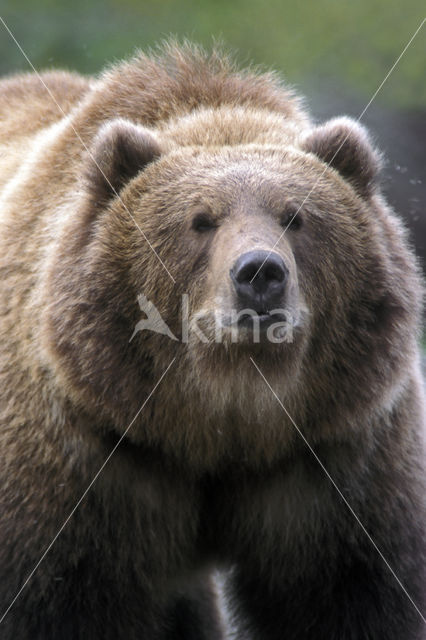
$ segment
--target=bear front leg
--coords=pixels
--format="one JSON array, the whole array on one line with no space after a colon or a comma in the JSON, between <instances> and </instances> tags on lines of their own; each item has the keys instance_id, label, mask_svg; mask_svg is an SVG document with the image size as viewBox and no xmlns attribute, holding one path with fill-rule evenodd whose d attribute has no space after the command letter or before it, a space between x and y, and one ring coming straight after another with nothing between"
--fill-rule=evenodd
<instances>
[{"instance_id":1,"label":"bear front leg","mask_svg":"<svg viewBox=\"0 0 426 640\"><path fill-rule=\"evenodd\" d=\"M161 640L164 627L164 610L160 608L152 596L148 595L135 584L115 585L108 582L108 577L99 570L99 578L80 566L63 575L62 580L47 586L35 577L23 591L0 625L0 639L5 640L122 640ZM9 595L4 601L8 603L11 599Z\"/></svg>"},{"instance_id":2,"label":"bear front leg","mask_svg":"<svg viewBox=\"0 0 426 640\"><path fill-rule=\"evenodd\" d=\"M419 566L415 567L415 558L405 557L393 562L399 578L404 585L404 590L374 548L351 549L340 540L336 549L330 549L328 557L320 551L318 560L308 551L304 556L304 550L283 562L277 557L274 563L272 558L256 571L249 560L235 569L228 588L239 618L241 638L248 637L261 640L358 640L424 640L426 636L426 626L422 616L422 592L424 588L421 583ZM311 565L303 567L309 555Z\"/></svg>"}]
</instances>

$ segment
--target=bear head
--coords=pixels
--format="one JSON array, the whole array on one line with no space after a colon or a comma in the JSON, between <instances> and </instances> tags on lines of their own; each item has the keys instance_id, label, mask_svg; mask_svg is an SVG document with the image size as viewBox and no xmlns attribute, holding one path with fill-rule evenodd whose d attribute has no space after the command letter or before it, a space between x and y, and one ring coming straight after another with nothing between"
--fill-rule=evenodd
<instances>
[{"instance_id":1,"label":"bear head","mask_svg":"<svg viewBox=\"0 0 426 640\"><path fill-rule=\"evenodd\" d=\"M402 230L381 199L377 183L381 161L363 126L345 117L301 131L277 115L224 106L219 109L201 109L153 129L119 118L102 125L87 152L83 195L52 260L48 284L53 301L45 315L45 338L58 369L77 399L113 421L130 419L174 357L173 390L163 402L176 406L188 403L184 419L190 422L237 411L249 422L249 412L258 419L273 402L255 366L285 399L298 421L332 421L336 407L347 412L348 421L359 415L361 400L364 411L401 381L409 363L410 336L419 308L416 270L402 246ZM158 405L150 413L167 418Z\"/></svg>"}]
</instances>

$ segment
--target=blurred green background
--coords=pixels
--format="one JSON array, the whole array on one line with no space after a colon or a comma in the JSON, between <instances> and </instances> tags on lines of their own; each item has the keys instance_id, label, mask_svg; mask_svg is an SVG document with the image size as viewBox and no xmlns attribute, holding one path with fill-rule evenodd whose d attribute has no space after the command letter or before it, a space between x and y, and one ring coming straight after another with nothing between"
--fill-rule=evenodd
<instances>
[{"instance_id":1,"label":"blurred green background","mask_svg":"<svg viewBox=\"0 0 426 640\"><path fill-rule=\"evenodd\" d=\"M75 0L66 3L55 0L2 0L0 14L36 68L63 67L86 73L97 73L107 64L132 54L136 48L149 48L170 35L190 39L209 46L214 38L222 40L236 55L241 64L251 62L276 69L305 96L307 105L317 121L346 112L357 119L425 17L425 4L420 0L323 0L299 2L284 0L131 0ZM425 23L361 120L371 129L378 145L384 150L387 161L383 178L383 186L389 200L407 221L413 243L424 266L426 255L426 182L424 172L426 164L426 25ZM4 26L0 23L0 73L29 70L29 65Z\"/></svg>"},{"instance_id":2,"label":"blurred green background","mask_svg":"<svg viewBox=\"0 0 426 640\"><path fill-rule=\"evenodd\" d=\"M1 3L0 13L36 67L63 66L89 73L97 72L108 61L127 56L137 47L145 48L172 34L189 38L208 45L214 35L239 51L241 60L250 60L279 68L291 82L304 86L318 86L331 81L338 83L342 89L355 90L367 100L376 89L426 13L424 3L419 0L358 0L319 0L298 3L280 0L159 0L155 2L140 0L75 0L66 3L55 0L6 0ZM426 102L425 63L425 32L424 28L399 64L397 74L383 86L380 99L400 107L423 108ZM0 70L26 69L27 64L4 30L0 34Z\"/></svg>"}]
</instances>

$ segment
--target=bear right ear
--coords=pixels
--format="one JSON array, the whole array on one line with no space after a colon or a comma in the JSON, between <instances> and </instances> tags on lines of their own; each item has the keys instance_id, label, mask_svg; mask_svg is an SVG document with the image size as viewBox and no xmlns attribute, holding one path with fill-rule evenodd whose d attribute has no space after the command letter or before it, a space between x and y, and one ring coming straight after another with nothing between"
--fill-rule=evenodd
<instances>
[{"instance_id":1,"label":"bear right ear","mask_svg":"<svg viewBox=\"0 0 426 640\"><path fill-rule=\"evenodd\" d=\"M123 186L139 173L148 164L161 155L161 148L154 134L148 129L144 127L123 119L117 119L104 124L99 131L91 148L88 166L86 173L87 184L91 194L93 202L100 206L106 205L109 200L119 193Z\"/></svg>"}]
</instances>

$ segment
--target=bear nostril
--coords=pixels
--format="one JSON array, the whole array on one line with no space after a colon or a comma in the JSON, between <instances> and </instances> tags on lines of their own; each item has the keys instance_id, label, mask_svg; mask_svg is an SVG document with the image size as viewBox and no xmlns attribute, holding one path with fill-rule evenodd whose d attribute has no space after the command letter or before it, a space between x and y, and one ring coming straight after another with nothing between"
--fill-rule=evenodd
<instances>
[{"instance_id":1,"label":"bear nostril","mask_svg":"<svg viewBox=\"0 0 426 640\"><path fill-rule=\"evenodd\" d=\"M231 278L240 301L258 311L281 303L284 295L288 271L282 258L274 252L260 251L251 251L241 255L236 261L230 272Z\"/></svg>"},{"instance_id":2,"label":"bear nostril","mask_svg":"<svg viewBox=\"0 0 426 640\"><path fill-rule=\"evenodd\" d=\"M266 261L264 265L261 270L264 269L264 276L266 280L276 280L281 283L284 279L286 274L285 271L285 266L283 270L280 264L276 264L274 261L270 262Z\"/></svg>"},{"instance_id":3,"label":"bear nostril","mask_svg":"<svg viewBox=\"0 0 426 640\"><path fill-rule=\"evenodd\" d=\"M257 272L262 263L258 264L255 262L249 262L246 264L241 265L241 267L237 268L235 274L235 278L238 283L250 282L257 276Z\"/></svg>"}]
</instances>

